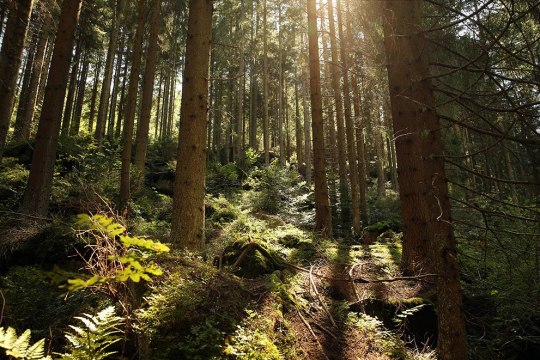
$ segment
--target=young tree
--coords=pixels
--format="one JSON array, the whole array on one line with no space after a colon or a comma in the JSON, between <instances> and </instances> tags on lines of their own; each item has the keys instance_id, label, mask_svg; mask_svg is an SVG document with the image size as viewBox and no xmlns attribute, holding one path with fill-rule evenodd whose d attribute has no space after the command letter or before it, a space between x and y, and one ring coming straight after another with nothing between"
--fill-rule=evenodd
<instances>
[{"instance_id":1,"label":"young tree","mask_svg":"<svg viewBox=\"0 0 540 360\"><path fill-rule=\"evenodd\" d=\"M388 75L393 119L395 131L406 135L396 140L396 147L399 172L398 174L404 226L403 256L406 261L406 270L419 271L424 267L437 272L437 304L439 328L438 343L438 351L440 359L467 359L467 343L463 315L456 245L451 222L450 208L443 156L443 148L438 117L435 111L435 100L429 77L429 62L426 43L422 31L420 0L387 0L383 3L384 9L384 29L388 66Z\"/></svg>"},{"instance_id":2,"label":"young tree","mask_svg":"<svg viewBox=\"0 0 540 360\"><path fill-rule=\"evenodd\" d=\"M171 241L176 247L194 251L203 251L205 243L204 224L204 209L206 161L206 143L208 112L209 71L212 29L212 19L213 7L212 0L189 0L188 33L186 47L185 69L183 75L183 92L181 104L180 127L177 160L176 178L174 188L173 216L171 234Z\"/></svg>"},{"instance_id":3,"label":"young tree","mask_svg":"<svg viewBox=\"0 0 540 360\"><path fill-rule=\"evenodd\" d=\"M315 192L315 230L320 231L323 236L332 236L332 221L328 194L328 190L326 176L326 166L324 140L324 127L322 113L322 100L320 80L320 70L316 5L316 0L307 0L308 27L309 51L310 86L312 117L313 145L314 174Z\"/></svg>"},{"instance_id":4,"label":"young tree","mask_svg":"<svg viewBox=\"0 0 540 360\"><path fill-rule=\"evenodd\" d=\"M62 4L59 24L58 26L44 99L36 140L29 177L21 210L28 214L46 215L48 207L52 184L53 174L64 102L75 33L83 0L64 0Z\"/></svg>"},{"instance_id":5,"label":"young tree","mask_svg":"<svg viewBox=\"0 0 540 360\"><path fill-rule=\"evenodd\" d=\"M16 90L16 86L19 70L22 60L23 51L33 5L33 0L18 0L8 2L9 10L9 16L4 34L3 35L2 47L0 51L0 151L0 159L1 161L10 124L14 101Z\"/></svg>"}]
</instances>

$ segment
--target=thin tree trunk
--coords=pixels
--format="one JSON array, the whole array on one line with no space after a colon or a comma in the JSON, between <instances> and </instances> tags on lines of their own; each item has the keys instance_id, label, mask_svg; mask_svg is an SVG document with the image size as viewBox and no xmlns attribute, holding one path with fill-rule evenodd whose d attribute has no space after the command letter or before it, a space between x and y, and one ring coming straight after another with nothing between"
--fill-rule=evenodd
<instances>
[{"instance_id":1,"label":"thin tree trunk","mask_svg":"<svg viewBox=\"0 0 540 360\"><path fill-rule=\"evenodd\" d=\"M82 3L82 0L64 0L61 9L60 20L55 42L50 71L44 98L43 108L39 124L29 177L22 206L24 213L43 216L47 214L52 184L54 166L61 123L63 105L66 92L69 69L75 33Z\"/></svg>"},{"instance_id":2,"label":"thin tree trunk","mask_svg":"<svg viewBox=\"0 0 540 360\"><path fill-rule=\"evenodd\" d=\"M137 171L137 179L135 191L139 192L142 188L144 181L144 170L146 158L146 153L149 140L149 132L151 116L153 93L157 60L159 48L158 47L159 24L160 18L160 0L152 0L152 4L150 24L149 46L147 52L146 61L146 65L143 82L144 86L143 91L141 109L141 113L138 126L136 142L135 164Z\"/></svg>"},{"instance_id":3,"label":"thin tree trunk","mask_svg":"<svg viewBox=\"0 0 540 360\"><path fill-rule=\"evenodd\" d=\"M101 71L102 60L100 54L98 62L95 66L94 79L90 108L89 116L88 131L92 134L94 122L96 109L98 89L99 82Z\"/></svg>"},{"instance_id":4,"label":"thin tree trunk","mask_svg":"<svg viewBox=\"0 0 540 360\"><path fill-rule=\"evenodd\" d=\"M346 152L347 144L345 134L345 128L343 110L343 104L340 86L341 79L339 72L339 60L338 56L333 7L333 0L328 0L329 31L331 48L331 73L333 93L335 104L336 114L338 154L340 202L341 220L343 224L350 224L351 219L349 186L347 176L347 169Z\"/></svg>"},{"instance_id":5,"label":"thin tree trunk","mask_svg":"<svg viewBox=\"0 0 540 360\"><path fill-rule=\"evenodd\" d=\"M297 162L299 169L304 162L303 139L303 130L301 121L299 101L299 97L298 80L295 80L295 119L296 141L296 148Z\"/></svg>"},{"instance_id":6,"label":"thin tree trunk","mask_svg":"<svg viewBox=\"0 0 540 360\"><path fill-rule=\"evenodd\" d=\"M368 219L367 213L366 184L366 175L364 150L363 127L359 93L358 81L355 72L351 71L351 84L353 95L353 104L355 120L356 150L358 163L357 167L358 175L358 187L359 195L360 219L363 225L367 225ZM347 17L346 25L347 39L347 44L350 49L354 48L353 37L351 27L349 1L346 1L347 7L346 15ZM353 64L353 52L351 52L350 62Z\"/></svg>"},{"instance_id":7,"label":"thin tree trunk","mask_svg":"<svg viewBox=\"0 0 540 360\"><path fill-rule=\"evenodd\" d=\"M86 51L83 60L83 66L78 86L78 95L77 93L74 115L70 130L70 135L74 136L79 134L84 100L85 91L87 82L89 65L88 58L88 53Z\"/></svg>"},{"instance_id":8,"label":"thin tree trunk","mask_svg":"<svg viewBox=\"0 0 540 360\"><path fill-rule=\"evenodd\" d=\"M190 0L189 5L188 34L187 38L185 70L183 74L183 90L175 187L174 188L173 213L171 236L171 241L176 247L193 251L202 251L205 246L204 222L205 172L206 168L205 141L208 116L208 86L212 29L212 18L213 6L211 0Z\"/></svg>"},{"instance_id":9,"label":"thin tree trunk","mask_svg":"<svg viewBox=\"0 0 540 360\"><path fill-rule=\"evenodd\" d=\"M61 135L64 136L68 135L69 130L73 111L73 106L76 89L77 79L82 49L82 40L80 36L77 42L75 54L71 70L68 90L67 97L65 101L64 115L63 116L61 131Z\"/></svg>"},{"instance_id":10,"label":"thin tree trunk","mask_svg":"<svg viewBox=\"0 0 540 360\"><path fill-rule=\"evenodd\" d=\"M344 105L344 112L346 129L347 145L347 152L349 164L349 175L351 187L352 221L353 230L356 234L360 234L360 211L358 188L358 177L356 161L356 149L354 137L354 126L352 117L349 80L349 63L346 51L346 46L347 40L344 33L344 29L341 2L337 0L337 9L338 31L340 42L340 53L342 70Z\"/></svg>"},{"instance_id":11,"label":"thin tree trunk","mask_svg":"<svg viewBox=\"0 0 540 360\"><path fill-rule=\"evenodd\" d=\"M10 125L11 118L16 91L16 87L19 69L22 61L23 51L33 5L33 0L18 0L9 2L10 9L9 16L4 34L0 56L0 93L0 161L1 161Z\"/></svg>"},{"instance_id":12,"label":"thin tree trunk","mask_svg":"<svg viewBox=\"0 0 540 360\"><path fill-rule=\"evenodd\" d=\"M30 84L33 78L34 63L38 55L31 52L27 52L27 59L24 71L23 80L20 92L16 114L15 124L14 125L13 140L16 142L23 140L23 136L22 136L24 124L24 114L26 113L28 106L31 89ZM39 36L36 32L32 38L30 48L36 48Z\"/></svg>"},{"instance_id":13,"label":"thin tree trunk","mask_svg":"<svg viewBox=\"0 0 540 360\"><path fill-rule=\"evenodd\" d=\"M126 101L126 92L128 76L128 55L131 51L130 44L127 44L126 53L124 60L124 65L122 73L122 80L120 97L120 101L115 129L114 138L119 139L122 133L122 123L124 118Z\"/></svg>"},{"instance_id":14,"label":"thin tree trunk","mask_svg":"<svg viewBox=\"0 0 540 360\"><path fill-rule=\"evenodd\" d=\"M36 52L33 64L32 74L29 86L29 90L28 94L27 103L21 116L19 126L15 126L14 138L21 140L28 141L30 137L30 131L34 116L36 105L40 81L44 72L43 69L44 62L48 40L48 34L46 34L44 30L48 25L47 19L40 34Z\"/></svg>"},{"instance_id":15,"label":"thin tree trunk","mask_svg":"<svg viewBox=\"0 0 540 360\"><path fill-rule=\"evenodd\" d=\"M122 33L120 36L120 42L118 48L118 52L116 62L112 92L110 98L110 109L108 118L107 135L110 139L114 136L115 132L115 121L119 114L117 107L118 95L120 84L120 75L122 67L122 63L124 58L124 43L125 37Z\"/></svg>"},{"instance_id":16,"label":"thin tree trunk","mask_svg":"<svg viewBox=\"0 0 540 360\"><path fill-rule=\"evenodd\" d=\"M268 166L270 162L269 152L270 146L269 123L268 95L268 59L267 28L267 0L263 0L263 89L264 87L263 93L264 102L263 105L264 109L263 124L263 131L264 153L265 165Z\"/></svg>"},{"instance_id":17,"label":"thin tree trunk","mask_svg":"<svg viewBox=\"0 0 540 360\"><path fill-rule=\"evenodd\" d=\"M324 127L322 115L322 101L320 79L320 71L316 5L315 0L307 0L308 26L309 48L310 87L312 118L313 142L314 166L315 194L315 229L325 236L332 237L332 223L326 178L326 168L324 138Z\"/></svg>"},{"instance_id":18,"label":"thin tree trunk","mask_svg":"<svg viewBox=\"0 0 540 360\"><path fill-rule=\"evenodd\" d=\"M135 34L133 53L131 61L132 65L130 75L128 91L126 101L125 116L122 137L121 173L120 186L120 209L126 210L131 196L130 181L130 171L132 147L134 123L136 108L137 95L139 80L139 76L141 65L141 59L143 42L146 6L147 0L139 0L137 8L137 26Z\"/></svg>"},{"instance_id":19,"label":"thin tree trunk","mask_svg":"<svg viewBox=\"0 0 540 360\"><path fill-rule=\"evenodd\" d=\"M106 60L104 77L103 79L96 125L96 131L95 136L101 145L101 143L105 135L107 115L109 105L110 93L113 71L115 54L117 46L117 43L120 26L119 21L123 8L125 0L117 0L113 16L112 28L110 33L109 42Z\"/></svg>"}]
</instances>

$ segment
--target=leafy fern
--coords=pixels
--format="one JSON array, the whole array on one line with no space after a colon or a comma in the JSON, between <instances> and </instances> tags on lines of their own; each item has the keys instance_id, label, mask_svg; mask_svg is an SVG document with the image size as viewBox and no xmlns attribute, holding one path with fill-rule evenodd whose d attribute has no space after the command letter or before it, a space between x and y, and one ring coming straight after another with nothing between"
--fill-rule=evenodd
<instances>
[{"instance_id":1,"label":"leafy fern","mask_svg":"<svg viewBox=\"0 0 540 360\"><path fill-rule=\"evenodd\" d=\"M117 352L109 351L110 346L118 342L122 339L122 331L118 328L123 324L123 319L115 314L114 306L110 306L101 311L95 316L88 314L82 314L84 315L76 318L83 324L80 326L70 326L73 331L65 335L69 343L68 349L71 353L59 354L61 360L98 360L105 359Z\"/></svg>"},{"instance_id":2,"label":"leafy fern","mask_svg":"<svg viewBox=\"0 0 540 360\"><path fill-rule=\"evenodd\" d=\"M15 359L32 360L52 360L49 356L44 356L44 347L45 341L43 338L31 346L30 344L31 330L26 330L22 335L18 336L13 328L9 327L6 329L0 326L0 348L6 349L6 355Z\"/></svg>"}]
</instances>

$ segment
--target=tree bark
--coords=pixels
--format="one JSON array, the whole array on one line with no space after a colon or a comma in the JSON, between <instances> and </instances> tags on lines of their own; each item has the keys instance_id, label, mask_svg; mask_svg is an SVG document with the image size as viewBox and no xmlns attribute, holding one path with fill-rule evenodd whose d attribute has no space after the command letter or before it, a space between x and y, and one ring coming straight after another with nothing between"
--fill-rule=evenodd
<instances>
[{"instance_id":1,"label":"tree bark","mask_svg":"<svg viewBox=\"0 0 540 360\"><path fill-rule=\"evenodd\" d=\"M399 172L398 177L400 188L404 227L403 253L410 269L418 271L422 269L433 270L439 275L437 279L437 307L439 328L438 345L439 359L467 359L467 343L464 320L462 314L462 303L456 245L452 229L448 191L444 166L443 151L439 120L435 111L435 100L429 79L429 62L426 43L421 28L422 22L421 17L420 0L387 0L383 3L384 9L384 21L385 47L387 52L389 85L392 105L392 114L395 132L406 135L396 139L396 147Z\"/></svg>"},{"instance_id":2,"label":"tree bark","mask_svg":"<svg viewBox=\"0 0 540 360\"><path fill-rule=\"evenodd\" d=\"M57 31L49 75L45 92L43 106L39 124L29 177L22 206L22 212L43 216L47 214L52 184L54 166L61 123L62 111L66 90L75 33L82 4L82 0L64 0L62 4L59 26Z\"/></svg>"},{"instance_id":3,"label":"tree bark","mask_svg":"<svg viewBox=\"0 0 540 360\"><path fill-rule=\"evenodd\" d=\"M322 100L320 80L320 72L319 53L317 23L316 6L315 0L307 0L308 26L309 50L310 86L312 118L313 144L314 168L315 196L315 227L316 231L320 231L323 236L332 237L332 222L326 177L326 166L324 140L324 127L322 115Z\"/></svg>"},{"instance_id":4,"label":"tree bark","mask_svg":"<svg viewBox=\"0 0 540 360\"><path fill-rule=\"evenodd\" d=\"M183 75L183 90L176 175L173 205L173 216L171 234L171 241L176 247L194 251L201 251L205 248L204 219L205 175L206 169L205 140L208 116L208 89L212 26L213 5L211 0L190 0L189 5L188 33L186 47L185 69Z\"/></svg>"},{"instance_id":5,"label":"tree bark","mask_svg":"<svg viewBox=\"0 0 540 360\"><path fill-rule=\"evenodd\" d=\"M160 14L160 0L153 0L152 4L150 24L149 44L146 57L146 65L143 82L144 85L142 98L141 111L137 132L136 143L135 164L137 171L137 179L135 192L139 192L142 188L144 181L144 170L146 158L146 154L149 140L149 133L155 77L159 46L158 42Z\"/></svg>"},{"instance_id":6,"label":"tree bark","mask_svg":"<svg viewBox=\"0 0 540 360\"><path fill-rule=\"evenodd\" d=\"M356 149L354 135L354 126L352 116L349 79L349 63L346 50L347 39L344 34L342 9L340 0L337 0L337 9L338 31L340 42L340 55L343 85L344 107L344 113L346 130L347 144L347 153L349 164L349 176L351 188L352 222L353 230L355 234L360 234L361 229L360 220L360 212L358 188L358 177L356 161Z\"/></svg>"},{"instance_id":7,"label":"tree bark","mask_svg":"<svg viewBox=\"0 0 540 360\"><path fill-rule=\"evenodd\" d=\"M120 209L126 210L131 196L130 181L130 171L132 147L134 123L136 108L137 94L139 82L139 77L141 65L141 59L143 43L145 18L147 0L139 0L137 8L137 26L135 34L134 43L133 56L131 60L132 63L126 101L124 125L122 135L121 175L120 184Z\"/></svg>"},{"instance_id":8,"label":"tree bark","mask_svg":"<svg viewBox=\"0 0 540 360\"><path fill-rule=\"evenodd\" d=\"M345 135L345 130L343 110L343 103L341 93L340 84L341 80L339 72L339 62L336 37L334 16L333 1L329 0L327 4L329 21L329 29L331 52L331 75L333 95L335 104L336 115L337 133L338 164L339 176L340 209L341 213L341 222L344 224L350 224L351 217L349 187L347 177L347 172L346 149L347 145Z\"/></svg>"},{"instance_id":9,"label":"tree bark","mask_svg":"<svg viewBox=\"0 0 540 360\"><path fill-rule=\"evenodd\" d=\"M270 162L269 152L270 148L269 120L268 97L268 59L267 28L267 0L263 0L263 67L263 105L264 109L263 122L263 133L264 153L265 165L268 166Z\"/></svg>"},{"instance_id":10,"label":"tree bark","mask_svg":"<svg viewBox=\"0 0 540 360\"><path fill-rule=\"evenodd\" d=\"M0 51L0 134L0 161L1 161L9 129L16 90L17 79L22 60L24 46L30 20L33 4L33 0L19 0L9 2L9 16L3 38L2 47Z\"/></svg>"},{"instance_id":11,"label":"tree bark","mask_svg":"<svg viewBox=\"0 0 540 360\"><path fill-rule=\"evenodd\" d=\"M97 117L96 126L95 138L101 143L105 135L107 115L109 106L110 92L113 71L114 61L119 31L120 27L119 22L125 0L117 0L113 17L112 26L110 34L104 74Z\"/></svg>"},{"instance_id":12,"label":"tree bark","mask_svg":"<svg viewBox=\"0 0 540 360\"><path fill-rule=\"evenodd\" d=\"M79 134L83 107L84 102L84 98L87 81L88 75L89 64L87 56L87 52L85 52L85 56L83 59L83 67L81 71L81 75L79 80L74 113L73 120L70 129L69 134L72 136Z\"/></svg>"}]
</instances>

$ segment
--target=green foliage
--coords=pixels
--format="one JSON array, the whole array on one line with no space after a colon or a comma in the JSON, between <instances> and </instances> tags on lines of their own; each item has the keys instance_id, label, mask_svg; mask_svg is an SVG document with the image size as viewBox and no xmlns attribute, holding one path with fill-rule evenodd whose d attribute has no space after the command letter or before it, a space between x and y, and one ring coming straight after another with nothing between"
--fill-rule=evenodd
<instances>
[{"instance_id":1,"label":"green foliage","mask_svg":"<svg viewBox=\"0 0 540 360\"><path fill-rule=\"evenodd\" d=\"M14 208L20 204L26 185L29 172L23 165L19 164L15 158L4 158L2 161L2 167L0 167L1 174L0 177L0 206L8 208Z\"/></svg>"},{"instance_id":2,"label":"green foliage","mask_svg":"<svg viewBox=\"0 0 540 360\"><path fill-rule=\"evenodd\" d=\"M206 184L208 193L215 195L223 194L230 195L239 190L242 184L240 180L241 176L241 171L235 163L230 163L223 165L216 162L210 164L207 171Z\"/></svg>"},{"instance_id":3,"label":"green foliage","mask_svg":"<svg viewBox=\"0 0 540 360\"><path fill-rule=\"evenodd\" d=\"M61 360L101 360L117 353L109 350L112 345L122 340L123 333L120 329L123 323L123 319L115 315L115 310L113 306L110 306L101 311L96 315L85 314L75 318L83 324L79 326L69 325L73 332L65 334L69 343L68 348L69 353L59 354Z\"/></svg>"},{"instance_id":4,"label":"green foliage","mask_svg":"<svg viewBox=\"0 0 540 360\"><path fill-rule=\"evenodd\" d=\"M253 209L266 212L270 214L276 214L285 207L288 193L291 188L291 182L290 173L278 163L280 161L274 160L270 165L259 170L254 171L248 182L254 190L252 201Z\"/></svg>"},{"instance_id":5,"label":"green foliage","mask_svg":"<svg viewBox=\"0 0 540 360\"><path fill-rule=\"evenodd\" d=\"M240 210L224 197L206 197L206 215L211 223L211 224L221 226L232 222L238 218L240 214Z\"/></svg>"},{"instance_id":6,"label":"green foliage","mask_svg":"<svg viewBox=\"0 0 540 360\"><path fill-rule=\"evenodd\" d=\"M260 315L253 311L246 310L248 317L242 324L237 326L235 333L231 336L223 353L229 358L233 359L258 360L280 360L283 358L278 348L270 338L265 330L269 323L269 319L262 319Z\"/></svg>"},{"instance_id":7,"label":"green foliage","mask_svg":"<svg viewBox=\"0 0 540 360\"><path fill-rule=\"evenodd\" d=\"M389 229L396 231L400 231L402 228L401 212L398 194L390 190L387 190L387 196L383 197L378 197L374 188L369 188L367 203L369 218L369 225L374 227L372 232L381 233Z\"/></svg>"},{"instance_id":8,"label":"green foliage","mask_svg":"<svg viewBox=\"0 0 540 360\"><path fill-rule=\"evenodd\" d=\"M12 267L7 274L0 278L0 287L5 297L6 305L4 319L10 326L31 328L34 334L39 337L54 336L61 336L61 328L77 313L84 307L95 302L97 296L89 294L85 291L71 294L66 302L65 292L56 286L51 284L46 272L37 267L31 266Z\"/></svg>"},{"instance_id":9,"label":"green foliage","mask_svg":"<svg viewBox=\"0 0 540 360\"><path fill-rule=\"evenodd\" d=\"M44 351L45 339L40 340L34 344L30 345L31 330L27 330L18 336L13 328L9 327L6 329L0 326L0 348L6 349L6 355L15 359L30 360L51 360L50 356L45 356Z\"/></svg>"},{"instance_id":10,"label":"green foliage","mask_svg":"<svg viewBox=\"0 0 540 360\"><path fill-rule=\"evenodd\" d=\"M86 261L87 267L92 276L88 278L82 278L68 279L66 286L70 292L106 283L123 282L130 280L137 283L142 279L151 283L153 276L159 276L164 273L155 262L151 261L151 257L155 254L169 252L170 250L168 246L157 241L128 235L125 227L107 216L100 214L90 216L86 214L80 214L76 223L79 227L84 228L83 234L90 234L90 241L89 245L93 250L95 256ZM64 275L60 269L56 269L50 275L59 282Z\"/></svg>"},{"instance_id":11,"label":"green foliage","mask_svg":"<svg viewBox=\"0 0 540 360\"><path fill-rule=\"evenodd\" d=\"M186 337L171 350L171 353L180 352L184 358L192 360L201 360L216 359L218 354L223 350L223 340L225 336L224 332L220 331L215 320L211 318L207 318L204 322L195 325L191 327L190 332Z\"/></svg>"}]
</instances>

